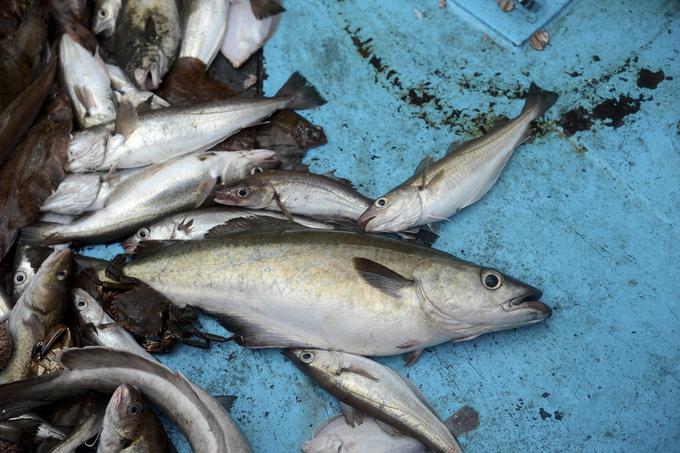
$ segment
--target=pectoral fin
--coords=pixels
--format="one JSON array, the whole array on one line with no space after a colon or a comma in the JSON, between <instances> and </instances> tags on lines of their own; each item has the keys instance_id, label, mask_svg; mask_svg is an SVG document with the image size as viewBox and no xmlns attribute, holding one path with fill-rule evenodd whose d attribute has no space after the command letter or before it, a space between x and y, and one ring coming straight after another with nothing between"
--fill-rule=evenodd
<instances>
[{"instance_id":1,"label":"pectoral fin","mask_svg":"<svg viewBox=\"0 0 680 453\"><path fill-rule=\"evenodd\" d=\"M275 191L274 195L274 199L277 204L278 207L284 215L285 215L289 222L294 222L294 220L291 214L285 206L279 196Z\"/></svg>"},{"instance_id":2,"label":"pectoral fin","mask_svg":"<svg viewBox=\"0 0 680 453\"><path fill-rule=\"evenodd\" d=\"M366 283L388 294L398 298L402 289L414 284L415 282L380 264L367 258L355 257L353 263L356 270Z\"/></svg>"},{"instance_id":3,"label":"pectoral fin","mask_svg":"<svg viewBox=\"0 0 680 453\"><path fill-rule=\"evenodd\" d=\"M391 436L395 437L399 437L404 436L404 434L392 426L378 419L375 419L376 423L383 431Z\"/></svg>"},{"instance_id":4,"label":"pectoral fin","mask_svg":"<svg viewBox=\"0 0 680 453\"><path fill-rule=\"evenodd\" d=\"M120 104L119 107L115 123L115 133L122 135L126 140L136 128L138 123L138 118L137 111L131 102L125 101Z\"/></svg>"},{"instance_id":5,"label":"pectoral fin","mask_svg":"<svg viewBox=\"0 0 680 453\"><path fill-rule=\"evenodd\" d=\"M356 365L352 364L348 366L344 366L340 369L340 373L345 372L349 372L365 377L369 379L377 382L378 378L376 377L368 371Z\"/></svg>"},{"instance_id":6,"label":"pectoral fin","mask_svg":"<svg viewBox=\"0 0 680 453\"><path fill-rule=\"evenodd\" d=\"M88 88L84 86L79 85L74 87L74 93L81 105L85 108L86 112L86 116L90 116L92 110L96 108L96 102L92 93Z\"/></svg>"},{"instance_id":7,"label":"pectoral fin","mask_svg":"<svg viewBox=\"0 0 680 453\"><path fill-rule=\"evenodd\" d=\"M364 414L353 407L343 402L340 402L341 411L344 417L346 422L349 426L354 427L362 424L365 418Z\"/></svg>"},{"instance_id":8,"label":"pectoral fin","mask_svg":"<svg viewBox=\"0 0 680 453\"><path fill-rule=\"evenodd\" d=\"M200 207L205 201L208 197L214 188L218 178L211 176L207 176L200 184L198 188L196 200L194 206L196 208Z\"/></svg>"}]
</instances>

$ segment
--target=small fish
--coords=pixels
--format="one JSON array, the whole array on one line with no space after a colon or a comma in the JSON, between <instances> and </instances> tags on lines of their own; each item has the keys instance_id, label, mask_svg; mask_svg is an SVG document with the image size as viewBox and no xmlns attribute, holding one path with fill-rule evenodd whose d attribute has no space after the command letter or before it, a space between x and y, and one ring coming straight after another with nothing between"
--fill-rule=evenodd
<instances>
[{"instance_id":1,"label":"small fish","mask_svg":"<svg viewBox=\"0 0 680 453\"><path fill-rule=\"evenodd\" d=\"M221 405L204 390L188 381L181 373L175 372L155 361L150 361L131 353L100 347L84 347L61 351L59 359L65 370L61 373L39 377L0 386L0 419L5 419L52 402L81 395L90 390L110 393L123 384L133 386L177 424L186 436L194 452L234 453L246 453L252 451L247 440L231 417Z\"/></svg>"},{"instance_id":2,"label":"small fish","mask_svg":"<svg viewBox=\"0 0 680 453\"><path fill-rule=\"evenodd\" d=\"M53 252L52 247L44 247L33 245L18 245L14 257L14 272L12 275L10 285L10 296L13 303L17 302L29 286L42 264Z\"/></svg>"},{"instance_id":3,"label":"small fish","mask_svg":"<svg viewBox=\"0 0 680 453\"><path fill-rule=\"evenodd\" d=\"M114 321L104 310L100 303L86 291L79 288L74 288L72 294L73 304L79 323L86 339L99 346L103 346L136 354L149 360L155 360L153 356L146 351L134 338L128 331Z\"/></svg>"},{"instance_id":4,"label":"small fish","mask_svg":"<svg viewBox=\"0 0 680 453\"><path fill-rule=\"evenodd\" d=\"M0 257L4 257L11 247L20 228L38 219L40 206L45 198L55 190L65 175L72 122L72 115L67 96L58 96L47 108L44 116L29 132L9 159L0 168L0 243Z\"/></svg>"},{"instance_id":5,"label":"small fish","mask_svg":"<svg viewBox=\"0 0 680 453\"><path fill-rule=\"evenodd\" d=\"M280 17L279 13L285 11L279 3L272 0L232 0L230 8L226 32L221 47L222 54L237 68L247 61L249 57L262 47L266 40L270 38L276 30Z\"/></svg>"},{"instance_id":6,"label":"small fish","mask_svg":"<svg viewBox=\"0 0 680 453\"><path fill-rule=\"evenodd\" d=\"M165 74L173 63L181 36L181 30L179 13L177 7L176 0L139 0L124 2L116 20L114 52L123 69L137 85L140 89L149 91L157 89Z\"/></svg>"},{"instance_id":7,"label":"small fish","mask_svg":"<svg viewBox=\"0 0 680 453\"><path fill-rule=\"evenodd\" d=\"M165 431L154 413L138 390L127 384L122 384L114 392L106 409L98 446L97 453L117 453L121 452L152 453L170 453L176 451L174 447L170 442Z\"/></svg>"},{"instance_id":8,"label":"small fish","mask_svg":"<svg viewBox=\"0 0 680 453\"><path fill-rule=\"evenodd\" d=\"M66 33L62 35L59 47L59 55L60 77L68 93L75 111L75 116L81 128L87 128L107 123L116 119L116 108L113 91L103 62L97 52L93 55Z\"/></svg>"},{"instance_id":9,"label":"small fish","mask_svg":"<svg viewBox=\"0 0 680 453\"><path fill-rule=\"evenodd\" d=\"M105 37L108 37L112 35L116 27L117 20L122 4L122 0L96 0L93 18L92 21L92 30L95 35L101 34Z\"/></svg>"},{"instance_id":10,"label":"small fish","mask_svg":"<svg viewBox=\"0 0 680 453\"><path fill-rule=\"evenodd\" d=\"M22 233L23 240L29 243L43 242L45 245L69 242L74 240L100 242L117 238L130 233L145 225L171 213L200 206L210 193L217 181L234 181L250 173L255 168L269 168L277 163L272 158L275 153L265 150L250 150L241 152L215 152L195 153L175 158L162 163L141 169L118 184L106 199L105 206L67 225L52 225L23 228Z\"/></svg>"},{"instance_id":11,"label":"small fish","mask_svg":"<svg viewBox=\"0 0 680 453\"><path fill-rule=\"evenodd\" d=\"M179 53L179 58L191 57L199 60L204 63L207 70L219 51L223 41L226 30L230 2L223 0L190 0L185 4L183 35Z\"/></svg>"},{"instance_id":12,"label":"small fish","mask_svg":"<svg viewBox=\"0 0 680 453\"><path fill-rule=\"evenodd\" d=\"M519 116L505 124L496 127L483 136L469 141L459 146L451 148L447 156L435 162L427 156L416 171L413 177L382 197L377 198L370 208L360 217L359 224L368 232L399 232L414 227L446 220L462 209L481 199L493 186L516 148L527 139L531 122L541 116L554 104L558 97L556 93L544 90L532 83L528 92L523 110Z\"/></svg>"},{"instance_id":13,"label":"small fish","mask_svg":"<svg viewBox=\"0 0 680 453\"><path fill-rule=\"evenodd\" d=\"M121 243L127 254L133 254L139 245L145 241L174 240L201 240L209 233L220 229L220 226L229 226L234 220L255 218L263 220L263 226L267 226L267 220L272 219L276 221L287 221L286 216L274 211L244 209L234 208L221 208L217 207L183 212L166 217L151 225L143 227L132 236ZM302 227L322 229L334 229L331 225L311 219L299 216L293 216L293 222Z\"/></svg>"},{"instance_id":14,"label":"small fish","mask_svg":"<svg viewBox=\"0 0 680 453\"><path fill-rule=\"evenodd\" d=\"M241 98L180 106L174 106L142 113L130 112L123 114L119 111L116 126L118 133L112 135L106 128L81 131L75 135L70 147L69 172L82 172L141 167L149 165L192 152L206 150L242 129L257 123L281 109L301 109L317 107L326 103L317 91L299 74L295 72L274 98L259 98L249 99Z\"/></svg>"},{"instance_id":15,"label":"small fish","mask_svg":"<svg viewBox=\"0 0 680 453\"><path fill-rule=\"evenodd\" d=\"M313 218L332 219L348 219L355 222L370 205L370 200L355 190L349 181L322 175L317 175L302 171L270 171L254 174L232 184L222 184L214 190L213 195L216 203L233 206L280 211L287 215L297 214Z\"/></svg>"},{"instance_id":16,"label":"small fish","mask_svg":"<svg viewBox=\"0 0 680 453\"><path fill-rule=\"evenodd\" d=\"M14 346L14 351L10 362L0 375L0 382L6 383L24 379L28 376L33 350L37 342L44 338L48 330L60 321L66 307L67 294L73 266L72 254L69 249L54 251L43 263L27 289L13 308L7 321L9 330Z\"/></svg>"},{"instance_id":17,"label":"small fish","mask_svg":"<svg viewBox=\"0 0 680 453\"><path fill-rule=\"evenodd\" d=\"M415 385L389 368L364 357L340 352L309 349L295 349L285 352L287 357L316 383L339 399L342 403L343 414L348 424L355 426L363 422L363 414L367 414L375 418L377 424L387 432L394 436L407 435L419 440L434 452L441 453L461 453L462 449L451 432L438 417L429 402Z\"/></svg>"},{"instance_id":18,"label":"small fish","mask_svg":"<svg viewBox=\"0 0 680 453\"><path fill-rule=\"evenodd\" d=\"M153 110L168 107L170 104L162 98L151 92L138 89L129 79L122 69L112 64L105 64L105 68L115 95L117 104L121 105L127 103L137 109L141 105L147 105Z\"/></svg>"}]
</instances>

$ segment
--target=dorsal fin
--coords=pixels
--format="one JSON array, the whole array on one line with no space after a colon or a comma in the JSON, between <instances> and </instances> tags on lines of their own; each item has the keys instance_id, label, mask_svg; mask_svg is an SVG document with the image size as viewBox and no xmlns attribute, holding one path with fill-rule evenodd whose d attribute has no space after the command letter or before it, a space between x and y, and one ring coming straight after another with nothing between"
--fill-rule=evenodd
<instances>
[{"instance_id":1,"label":"dorsal fin","mask_svg":"<svg viewBox=\"0 0 680 453\"><path fill-rule=\"evenodd\" d=\"M322 176L332 179L337 182L351 189L356 191L357 190L354 186L352 182L348 179L336 176L335 174L335 170L331 170L323 174Z\"/></svg>"}]
</instances>

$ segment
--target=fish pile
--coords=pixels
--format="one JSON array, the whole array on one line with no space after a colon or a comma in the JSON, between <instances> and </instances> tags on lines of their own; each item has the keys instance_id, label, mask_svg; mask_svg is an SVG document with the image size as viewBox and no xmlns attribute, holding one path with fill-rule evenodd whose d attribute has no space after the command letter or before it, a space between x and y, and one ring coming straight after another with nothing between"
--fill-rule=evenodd
<instances>
[{"instance_id":1,"label":"fish pile","mask_svg":"<svg viewBox=\"0 0 680 453\"><path fill-rule=\"evenodd\" d=\"M0 447L14 451L174 452L174 448L156 414L161 411L181 429L195 452L249 452L252 447L228 412L234 396L212 395L155 359L178 342L207 350L214 341L233 341L247 348L280 348L299 369L340 401L342 414L329 420L300 448L305 452L462 452L457 437L478 427L478 414L466 405L444 421L414 383L368 357L404 354L410 367L426 349L446 342L471 340L482 334L536 324L551 316L551 309L540 301L541 291L489 266L469 263L432 248L440 224L483 197L497 181L515 149L529 138L531 124L554 104L558 95L530 84L521 113L473 140L452 146L439 161L426 156L411 178L375 200L360 193L346 179L311 173L302 163L306 150L327 143L323 130L295 111L320 107L326 101L302 75L294 72L276 94L264 97L262 47L285 14L281 0L184 0L126 0L68 1L16 0L8 6L0 23L0 208ZM125 253L108 262L76 253L84 244L120 243ZM230 332L228 338L200 330L198 313L211 315Z\"/></svg>"}]
</instances>

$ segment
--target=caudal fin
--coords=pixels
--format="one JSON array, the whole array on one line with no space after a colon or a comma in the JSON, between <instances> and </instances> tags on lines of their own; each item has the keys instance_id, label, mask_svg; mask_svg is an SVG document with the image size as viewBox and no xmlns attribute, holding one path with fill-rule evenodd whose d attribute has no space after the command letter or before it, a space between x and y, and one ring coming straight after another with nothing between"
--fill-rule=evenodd
<instances>
[{"instance_id":1,"label":"caudal fin","mask_svg":"<svg viewBox=\"0 0 680 453\"><path fill-rule=\"evenodd\" d=\"M294 110L301 109L306 109L318 107L326 103L326 101L318 92L315 87L308 82L301 74L294 72L275 97L290 97L292 98L287 105L286 108Z\"/></svg>"},{"instance_id":2,"label":"caudal fin","mask_svg":"<svg viewBox=\"0 0 680 453\"><path fill-rule=\"evenodd\" d=\"M554 105L559 96L556 92L545 90L539 87L539 86L532 82L528 91L522 113L532 110L534 119L541 116Z\"/></svg>"},{"instance_id":3,"label":"caudal fin","mask_svg":"<svg viewBox=\"0 0 680 453\"><path fill-rule=\"evenodd\" d=\"M53 223L41 222L37 222L22 228L20 231L17 243L22 244L32 244L51 245L60 243L65 241L59 240L54 233L56 228L64 225Z\"/></svg>"},{"instance_id":4,"label":"caudal fin","mask_svg":"<svg viewBox=\"0 0 680 453\"><path fill-rule=\"evenodd\" d=\"M479 414L476 410L469 406L464 406L446 420L444 423L448 430L456 437L479 428Z\"/></svg>"}]
</instances>

